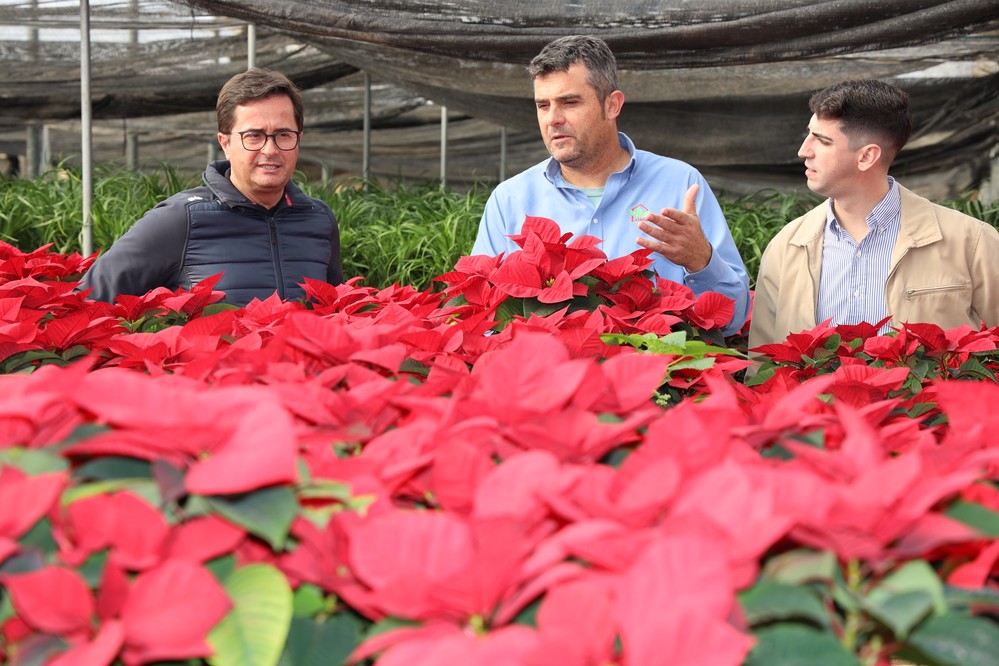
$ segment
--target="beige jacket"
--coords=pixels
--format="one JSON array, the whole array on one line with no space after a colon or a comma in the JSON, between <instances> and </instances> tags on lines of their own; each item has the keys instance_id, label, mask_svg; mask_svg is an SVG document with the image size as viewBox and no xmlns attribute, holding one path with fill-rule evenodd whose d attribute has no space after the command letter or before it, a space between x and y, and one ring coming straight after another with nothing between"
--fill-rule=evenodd
<instances>
[{"instance_id":1,"label":"beige jacket","mask_svg":"<svg viewBox=\"0 0 999 666\"><path fill-rule=\"evenodd\" d=\"M947 329L966 324L978 328L982 322L991 327L999 324L999 232L987 223L931 202L900 186L901 206L901 224L885 287L888 310L892 317L891 326L898 326L902 323L933 323ZM789 334L816 327L816 308L821 268L823 233L828 202L823 203L787 225L769 243L761 259L751 318L749 348L784 341Z\"/></svg>"}]
</instances>

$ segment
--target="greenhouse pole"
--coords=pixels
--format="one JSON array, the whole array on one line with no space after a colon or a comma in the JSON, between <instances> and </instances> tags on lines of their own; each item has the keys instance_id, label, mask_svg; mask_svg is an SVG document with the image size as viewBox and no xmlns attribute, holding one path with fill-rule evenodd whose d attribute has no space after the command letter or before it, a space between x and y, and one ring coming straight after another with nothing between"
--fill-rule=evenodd
<instances>
[{"instance_id":1,"label":"greenhouse pole","mask_svg":"<svg viewBox=\"0 0 999 666\"><path fill-rule=\"evenodd\" d=\"M442 105L441 110L440 149L440 172L441 188L446 190L447 184L447 158L448 136L448 126L447 107Z\"/></svg>"},{"instance_id":2,"label":"greenhouse pole","mask_svg":"<svg viewBox=\"0 0 999 666\"><path fill-rule=\"evenodd\" d=\"M25 163L22 173L26 178L34 179L40 175L41 129L37 124L29 123L26 129ZM39 30L33 27L28 29L29 39L29 50L32 62L37 62L39 58ZM38 9L38 0L33 0L31 7L33 11Z\"/></svg>"},{"instance_id":3,"label":"greenhouse pole","mask_svg":"<svg viewBox=\"0 0 999 666\"><path fill-rule=\"evenodd\" d=\"M90 67L91 63L90 42L89 0L81 0L80 31L81 54L80 61L81 101L81 130L83 217L81 238L83 256L89 256L92 252L92 228L91 211L93 187L92 176L92 120Z\"/></svg>"},{"instance_id":4,"label":"greenhouse pole","mask_svg":"<svg viewBox=\"0 0 999 666\"><path fill-rule=\"evenodd\" d=\"M256 67L256 58L257 38L256 29L254 24L247 24L247 70Z\"/></svg>"},{"instance_id":5,"label":"greenhouse pole","mask_svg":"<svg viewBox=\"0 0 999 666\"><path fill-rule=\"evenodd\" d=\"M507 134L507 126L501 126L500 131L500 149L499 172L499 181L501 182L506 179L507 161L507 145L508 141Z\"/></svg>"},{"instance_id":6,"label":"greenhouse pole","mask_svg":"<svg viewBox=\"0 0 999 666\"><path fill-rule=\"evenodd\" d=\"M363 72L363 107L362 152L362 174L364 191L367 192L369 188L369 183L371 176L370 163L371 141L371 85L370 74Z\"/></svg>"}]
</instances>

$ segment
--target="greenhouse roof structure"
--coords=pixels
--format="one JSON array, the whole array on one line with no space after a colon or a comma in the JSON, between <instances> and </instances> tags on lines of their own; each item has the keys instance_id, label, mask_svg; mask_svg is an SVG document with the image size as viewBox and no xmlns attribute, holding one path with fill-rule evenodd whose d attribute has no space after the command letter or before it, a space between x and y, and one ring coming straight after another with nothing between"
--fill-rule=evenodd
<instances>
[{"instance_id":1,"label":"greenhouse roof structure","mask_svg":"<svg viewBox=\"0 0 999 666\"><path fill-rule=\"evenodd\" d=\"M990 174L999 144L999 4L992 0L842 0L819 2L812 0L283 0L250 3L231 0L95 0L90 3L92 101L98 159L122 159L126 133L140 138L144 161L159 160L200 169L214 139L214 100L223 82L250 62L284 72L307 91L302 163L320 165L339 173L361 173L365 108L371 125L371 174L380 178L428 179L438 177L442 118L447 118L447 157L453 182L494 181L544 158L526 64L551 38L584 32L605 38L615 52L626 101L620 125L643 148L689 161L721 188L740 190L803 185L797 148L808 119L807 99L815 90L848 77L893 80L911 94L915 119L914 138L896 161L896 171L932 196L949 196L980 185ZM0 152L23 151L25 125L49 127L55 153L72 155L80 102L80 3L57 0L0 0Z\"/></svg>"}]
</instances>

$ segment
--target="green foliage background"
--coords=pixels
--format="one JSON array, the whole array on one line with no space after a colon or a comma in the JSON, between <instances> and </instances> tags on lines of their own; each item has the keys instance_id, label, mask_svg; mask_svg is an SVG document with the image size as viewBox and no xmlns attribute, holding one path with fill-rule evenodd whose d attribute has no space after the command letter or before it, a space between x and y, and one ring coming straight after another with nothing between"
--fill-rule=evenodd
<instances>
[{"instance_id":1,"label":"green foliage background","mask_svg":"<svg viewBox=\"0 0 999 666\"><path fill-rule=\"evenodd\" d=\"M443 189L434 184L386 187L377 183L357 183L332 189L323 184L296 179L306 192L329 203L340 223L343 268L346 277L363 276L367 286L384 287L397 283L424 289L433 286L432 278L452 270L456 261L471 249L489 189L484 186L465 193ZM37 179L0 178L0 239L27 251L49 244L58 253L79 252L82 224L82 183L78 170L56 169ZM147 210L170 195L200 182L200 177L183 177L167 165L155 172L143 173L101 164L95 170L92 209L93 242L95 249L106 249ZM814 206L819 200L813 196L767 190L742 198L721 198L721 203L735 241L753 283L765 245L781 226ZM984 205L970 195L945 203L999 227L999 203Z\"/></svg>"}]
</instances>

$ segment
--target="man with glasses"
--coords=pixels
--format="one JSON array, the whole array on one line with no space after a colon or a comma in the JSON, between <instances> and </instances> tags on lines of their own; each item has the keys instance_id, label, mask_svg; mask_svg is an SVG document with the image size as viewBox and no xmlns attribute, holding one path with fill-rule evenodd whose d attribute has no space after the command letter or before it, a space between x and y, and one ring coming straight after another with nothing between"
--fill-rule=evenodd
<instances>
[{"instance_id":1,"label":"man with glasses","mask_svg":"<svg viewBox=\"0 0 999 666\"><path fill-rule=\"evenodd\" d=\"M227 159L210 162L204 174L202 185L173 195L149 211L91 266L77 289L90 289L89 298L111 302L120 294L141 295L157 287L189 289L200 281L221 273L216 289L226 293L225 302L241 306L277 294L282 300L304 297L303 282L306 277L335 284L343 282L337 220L327 204L304 194L291 180L295 170L304 119L304 106L300 90L283 74L256 67L233 77L222 87L217 102L218 140Z\"/></svg>"}]
</instances>

